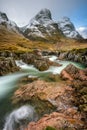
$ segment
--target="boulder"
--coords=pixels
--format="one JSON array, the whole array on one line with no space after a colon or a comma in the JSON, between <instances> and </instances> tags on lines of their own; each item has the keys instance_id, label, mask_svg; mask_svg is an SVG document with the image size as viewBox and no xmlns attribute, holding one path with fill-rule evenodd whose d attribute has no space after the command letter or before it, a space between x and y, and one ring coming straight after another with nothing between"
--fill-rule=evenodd
<instances>
[{"instance_id":1,"label":"boulder","mask_svg":"<svg viewBox=\"0 0 87 130\"><path fill-rule=\"evenodd\" d=\"M82 70L78 68L71 64L70 64L65 68L63 69L60 75L61 75L62 79L74 80L78 80L77 79L82 81L87 80L87 70Z\"/></svg>"}]
</instances>

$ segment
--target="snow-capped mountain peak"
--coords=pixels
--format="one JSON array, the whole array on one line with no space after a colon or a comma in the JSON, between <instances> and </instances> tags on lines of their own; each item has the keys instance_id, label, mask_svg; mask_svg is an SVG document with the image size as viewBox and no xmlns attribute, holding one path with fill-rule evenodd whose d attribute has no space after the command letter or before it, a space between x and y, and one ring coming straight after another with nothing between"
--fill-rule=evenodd
<instances>
[{"instance_id":1,"label":"snow-capped mountain peak","mask_svg":"<svg viewBox=\"0 0 87 130\"><path fill-rule=\"evenodd\" d=\"M62 19L58 21L58 26L59 28L63 33L66 37L71 38L77 39L82 38L81 36L76 30L72 22L71 22L70 18L66 17L63 17Z\"/></svg>"},{"instance_id":2,"label":"snow-capped mountain peak","mask_svg":"<svg viewBox=\"0 0 87 130\"><path fill-rule=\"evenodd\" d=\"M36 39L39 38L41 39L42 38L46 39L46 37L51 37L51 38L55 35L60 35L60 30L58 28L58 24L54 21L52 19L51 13L49 9L43 9L37 13L35 17L34 17L30 20L29 24L22 29L25 36L28 38Z\"/></svg>"}]
</instances>

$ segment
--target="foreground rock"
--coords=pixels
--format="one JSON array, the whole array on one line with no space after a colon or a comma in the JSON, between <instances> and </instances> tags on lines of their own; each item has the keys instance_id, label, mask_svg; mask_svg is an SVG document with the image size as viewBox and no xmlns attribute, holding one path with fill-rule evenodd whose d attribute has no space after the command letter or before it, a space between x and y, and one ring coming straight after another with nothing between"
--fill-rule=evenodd
<instances>
[{"instance_id":1,"label":"foreground rock","mask_svg":"<svg viewBox=\"0 0 87 130\"><path fill-rule=\"evenodd\" d=\"M0 58L0 76L7 74L12 72L19 71L19 67L17 67L13 58Z\"/></svg>"},{"instance_id":2,"label":"foreground rock","mask_svg":"<svg viewBox=\"0 0 87 130\"><path fill-rule=\"evenodd\" d=\"M65 85L61 83L51 83L53 82L49 83L41 80L36 80L38 81L34 81L34 82L27 85L23 86L16 91L13 98L13 103L20 103L27 102L31 103L30 102L38 107L39 106L41 107L40 110L43 114L44 113L47 111L47 107L48 105L48 110L55 108L56 108L56 110L63 112L67 110L65 109L72 107L72 103L71 103L74 99L72 95L73 91L73 89L68 86ZM42 103L42 107L41 105Z\"/></svg>"},{"instance_id":3,"label":"foreground rock","mask_svg":"<svg viewBox=\"0 0 87 130\"><path fill-rule=\"evenodd\" d=\"M35 122L30 123L26 129L24 130L46 130L47 127L50 126L52 127L48 130L52 130L50 129L54 130L54 129L51 128L55 128L55 130L59 130L61 129L62 130L78 130L76 129L80 130L78 129L83 129L82 126L83 126L83 122L81 121L80 120L78 116L78 118L76 117L73 118L72 116L71 119L69 115L65 115L61 113L53 112L52 114L48 115L44 115L44 117L39 120L39 121L35 123Z\"/></svg>"},{"instance_id":4,"label":"foreground rock","mask_svg":"<svg viewBox=\"0 0 87 130\"><path fill-rule=\"evenodd\" d=\"M25 130L42 130L46 128L47 126L51 126L57 129L62 128L70 128L73 130L77 129L82 128L84 127L84 123L81 120L82 115L78 112L76 106L75 108L73 102L75 101L74 94L74 89L68 86L66 86L66 84L62 82L63 83L57 82L47 82L40 80L36 80L38 81L34 81L34 82L27 85L23 86L17 90L14 94L13 99L12 99L14 104L21 104L28 103L35 106L36 110L39 115L39 117L42 117L37 123L33 122L29 124L27 129ZM51 113L50 115L47 115L43 117L42 116L47 113ZM53 113L52 112L54 111L58 111Z\"/></svg>"},{"instance_id":5,"label":"foreground rock","mask_svg":"<svg viewBox=\"0 0 87 130\"><path fill-rule=\"evenodd\" d=\"M47 126L49 126L57 130L63 129L63 130L67 129L72 130L86 130L87 126L86 118L87 119L86 115L87 111L87 94L86 90L87 86L87 71L85 70L81 70L72 65L68 65L61 73L61 78L62 78L67 80L61 80L63 79L58 80L58 76L56 74L57 78L52 76L51 75L52 79L57 79L57 81L55 80L53 80L57 82L48 82L40 80L35 81L29 84L22 86L15 92L13 97L12 100L14 104L30 104L34 106L39 116L40 120L39 120L36 122L32 122L27 126L25 130L45 130ZM45 114L49 114L50 115L45 115Z\"/></svg>"},{"instance_id":6,"label":"foreground rock","mask_svg":"<svg viewBox=\"0 0 87 130\"><path fill-rule=\"evenodd\" d=\"M62 70L61 74L60 74L63 79L74 80L86 81L85 80L87 81L87 69L83 70L77 68L73 65L72 64L68 65L64 70Z\"/></svg>"}]
</instances>

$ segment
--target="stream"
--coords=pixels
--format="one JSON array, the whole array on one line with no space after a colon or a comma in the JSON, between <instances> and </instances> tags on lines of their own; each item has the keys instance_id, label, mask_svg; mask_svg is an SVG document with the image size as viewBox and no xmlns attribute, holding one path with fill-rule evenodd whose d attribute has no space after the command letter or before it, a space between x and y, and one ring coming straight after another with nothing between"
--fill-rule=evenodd
<instances>
[{"instance_id":1,"label":"stream","mask_svg":"<svg viewBox=\"0 0 87 130\"><path fill-rule=\"evenodd\" d=\"M32 116L31 112L32 114L34 111L32 107L30 106L23 106L20 108L15 108L11 103L11 98L14 92L18 87L18 82L22 77L29 76L37 76L39 78L44 79L45 77L46 76L50 74L51 73L56 74L60 74L60 73L67 65L72 64L81 69L84 69L85 68L82 64L68 61L61 61L57 60L57 57L55 56L51 56L48 58L52 61L54 61L63 65L59 67L52 66L51 65L47 71L44 71L42 72L37 69L32 65L28 65L24 63L20 60L21 61L16 61L16 64L21 67L21 72L18 72L4 76L0 77L0 130L14 130L13 127L12 127L16 119L17 122L20 122L18 121L24 118L26 118L31 115ZM20 115L20 113L24 112L23 113L25 114ZM32 120L33 120L31 116L30 122ZM11 113L10 115L8 114ZM14 118L14 122L13 120Z\"/></svg>"}]
</instances>

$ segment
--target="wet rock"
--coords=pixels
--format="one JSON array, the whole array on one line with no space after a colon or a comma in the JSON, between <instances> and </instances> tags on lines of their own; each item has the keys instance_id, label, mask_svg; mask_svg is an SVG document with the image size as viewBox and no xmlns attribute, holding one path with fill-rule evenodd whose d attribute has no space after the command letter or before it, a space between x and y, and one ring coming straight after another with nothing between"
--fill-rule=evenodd
<instances>
[{"instance_id":1,"label":"wet rock","mask_svg":"<svg viewBox=\"0 0 87 130\"><path fill-rule=\"evenodd\" d=\"M86 75L87 70L82 70L75 67L74 65L70 64L65 68L63 69L60 75L61 75L62 79L75 80L81 80L82 81L87 80L87 73Z\"/></svg>"},{"instance_id":2,"label":"wet rock","mask_svg":"<svg viewBox=\"0 0 87 130\"><path fill-rule=\"evenodd\" d=\"M10 58L6 58L2 57L1 59L0 57L0 76L7 74L12 72L19 71L19 67L17 67L14 59L9 57Z\"/></svg>"},{"instance_id":3,"label":"wet rock","mask_svg":"<svg viewBox=\"0 0 87 130\"><path fill-rule=\"evenodd\" d=\"M50 62L44 59L42 60L36 60L34 61L34 65L38 70L43 71L48 69L50 65Z\"/></svg>"},{"instance_id":4,"label":"wet rock","mask_svg":"<svg viewBox=\"0 0 87 130\"><path fill-rule=\"evenodd\" d=\"M82 126L83 128L83 123L80 119L80 117L78 118L71 118L68 116L61 113L54 112L49 115L44 115L44 117L42 117L39 121L35 122L33 122L29 123L28 127L24 130L47 130L48 125L50 129L51 130L51 129L53 130L61 130L59 129L64 130L78 130L76 129L80 130L78 129L83 129ZM51 128L56 128L54 129Z\"/></svg>"}]
</instances>

